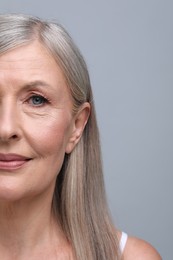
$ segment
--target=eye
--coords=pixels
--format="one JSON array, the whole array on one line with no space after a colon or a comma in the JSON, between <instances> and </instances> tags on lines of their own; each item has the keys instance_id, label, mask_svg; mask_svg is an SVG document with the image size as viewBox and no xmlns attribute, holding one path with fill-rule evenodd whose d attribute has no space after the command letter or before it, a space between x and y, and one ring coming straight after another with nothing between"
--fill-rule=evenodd
<instances>
[{"instance_id":1,"label":"eye","mask_svg":"<svg viewBox=\"0 0 173 260\"><path fill-rule=\"evenodd\" d=\"M36 106L41 106L45 104L46 103L48 103L48 100L44 97L40 95L34 95L30 97L28 101L31 105Z\"/></svg>"}]
</instances>

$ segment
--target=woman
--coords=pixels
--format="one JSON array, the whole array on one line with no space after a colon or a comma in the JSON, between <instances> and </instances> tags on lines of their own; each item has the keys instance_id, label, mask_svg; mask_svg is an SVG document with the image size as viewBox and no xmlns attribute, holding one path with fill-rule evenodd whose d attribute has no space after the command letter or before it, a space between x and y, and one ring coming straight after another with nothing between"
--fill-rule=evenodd
<instances>
[{"instance_id":1,"label":"woman","mask_svg":"<svg viewBox=\"0 0 173 260\"><path fill-rule=\"evenodd\" d=\"M133 238L128 238L114 228L109 215L106 203L100 155L99 137L89 76L85 62L79 51L66 31L59 25L41 20L37 18L21 15L0 15L0 22L0 259L49 259L108 260L119 259L123 256L125 260L136 259L154 260L161 259L156 251L146 242Z\"/></svg>"}]
</instances>

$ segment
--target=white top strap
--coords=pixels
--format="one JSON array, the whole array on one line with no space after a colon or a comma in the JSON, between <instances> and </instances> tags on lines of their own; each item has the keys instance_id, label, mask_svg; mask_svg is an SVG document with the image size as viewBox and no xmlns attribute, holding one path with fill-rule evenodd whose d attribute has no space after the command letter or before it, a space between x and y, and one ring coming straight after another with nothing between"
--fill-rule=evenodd
<instances>
[{"instance_id":1,"label":"white top strap","mask_svg":"<svg viewBox=\"0 0 173 260\"><path fill-rule=\"evenodd\" d=\"M128 237L126 233L122 232L120 243L120 250L122 254L124 250L124 248L125 248Z\"/></svg>"}]
</instances>

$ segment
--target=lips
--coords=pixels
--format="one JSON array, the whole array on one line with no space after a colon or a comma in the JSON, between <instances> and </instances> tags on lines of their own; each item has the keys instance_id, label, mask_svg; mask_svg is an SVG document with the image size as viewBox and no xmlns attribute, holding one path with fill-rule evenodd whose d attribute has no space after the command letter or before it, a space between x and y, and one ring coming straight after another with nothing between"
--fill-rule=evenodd
<instances>
[{"instance_id":1,"label":"lips","mask_svg":"<svg viewBox=\"0 0 173 260\"><path fill-rule=\"evenodd\" d=\"M27 162L31 160L31 158L27 158L27 157L16 154L4 154L0 153L0 171L1 169L4 170L14 170L19 168L26 164Z\"/></svg>"}]
</instances>

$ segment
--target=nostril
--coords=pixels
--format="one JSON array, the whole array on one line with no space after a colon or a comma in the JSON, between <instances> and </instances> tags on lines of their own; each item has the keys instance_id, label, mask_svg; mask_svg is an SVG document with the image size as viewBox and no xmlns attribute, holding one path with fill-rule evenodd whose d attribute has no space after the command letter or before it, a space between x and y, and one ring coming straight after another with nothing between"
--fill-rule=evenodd
<instances>
[{"instance_id":1,"label":"nostril","mask_svg":"<svg viewBox=\"0 0 173 260\"><path fill-rule=\"evenodd\" d=\"M13 140L15 141L16 139L16 142L19 138L19 135L15 134L10 134L12 135L8 134L0 134L0 142L7 142L7 143Z\"/></svg>"},{"instance_id":2,"label":"nostril","mask_svg":"<svg viewBox=\"0 0 173 260\"><path fill-rule=\"evenodd\" d=\"M17 135L12 135L11 139L12 138L13 139L17 139L18 138Z\"/></svg>"}]
</instances>

